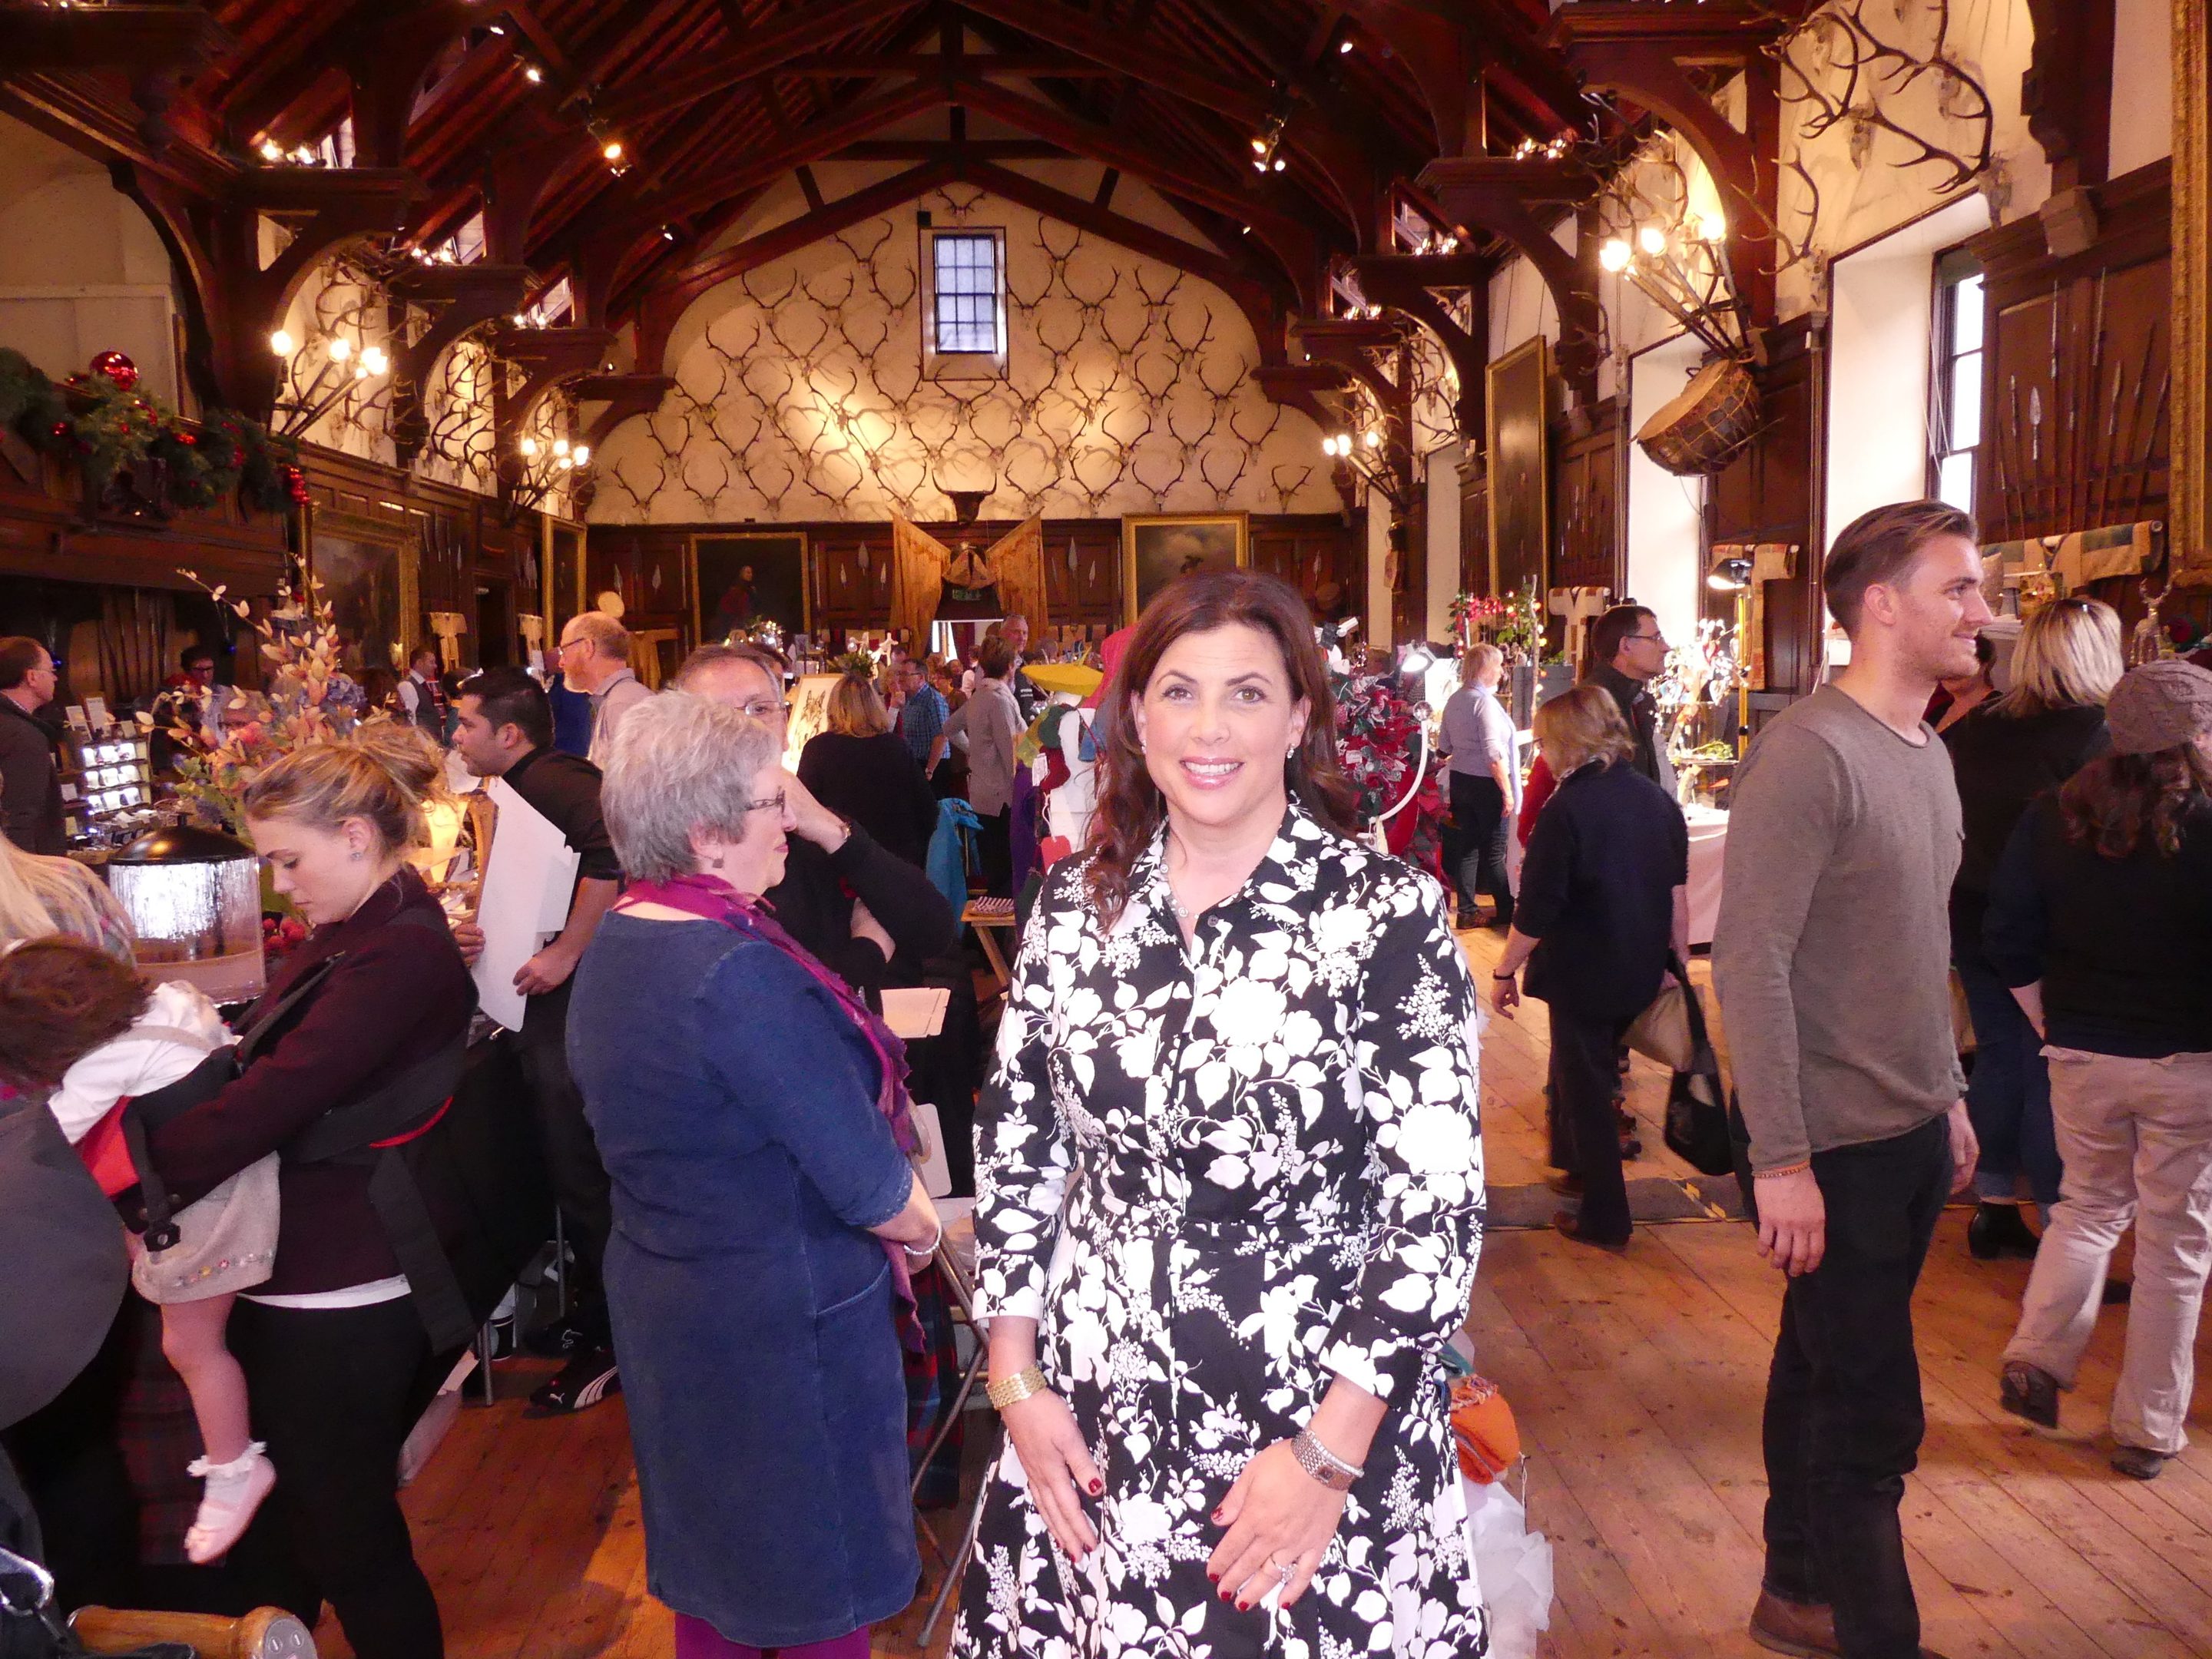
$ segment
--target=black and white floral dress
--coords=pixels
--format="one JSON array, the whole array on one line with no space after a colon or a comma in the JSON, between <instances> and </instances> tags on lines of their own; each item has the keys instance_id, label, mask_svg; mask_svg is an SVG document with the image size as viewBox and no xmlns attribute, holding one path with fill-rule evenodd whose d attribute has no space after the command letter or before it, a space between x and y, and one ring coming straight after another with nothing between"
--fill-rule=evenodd
<instances>
[{"instance_id":1,"label":"black and white floral dress","mask_svg":"<svg viewBox=\"0 0 2212 1659\"><path fill-rule=\"evenodd\" d=\"M1479 1250L1483 1199L1473 983L1432 879L1329 832L1293 805L1267 854L1240 893L1203 913L1188 951L1176 927L1158 842L1132 872L1130 902L1111 933L1103 933L1081 888L1085 860L1066 860L1048 878L1027 927L978 1124L979 1312L1038 1317L1042 1368L1072 1407L1107 1489L1089 1508L1102 1542L1079 1569L1053 1544L1009 1444L993 1468L951 1650L969 1659L1270 1656L1279 1659L1470 1659L1487 1648L1440 1380L1443 1344L1464 1322ZM1252 1455L1300 1429L1339 1373L1384 1399L1390 1407L1312 1587L1289 1611L1236 1611L1206 1579L1206 1561L1224 1533L1208 1518Z\"/></svg>"}]
</instances>

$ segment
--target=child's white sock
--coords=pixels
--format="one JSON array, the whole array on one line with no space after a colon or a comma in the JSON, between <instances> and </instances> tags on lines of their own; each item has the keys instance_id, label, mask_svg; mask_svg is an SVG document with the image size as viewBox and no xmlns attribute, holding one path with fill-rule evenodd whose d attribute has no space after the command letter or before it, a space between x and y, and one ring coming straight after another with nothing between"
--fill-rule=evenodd
<instances>
[{"instance_id":1,"label":"child's white sock","mask_svg":"<svg viewBox=\"0 0 2212 1659\"><path fill-rule=\"evenodd\" d=\"M222 1464L212 1464L204 1455L188 1465L188 1473L205 1479L204 1492L193 1524L185 1535L186 1555L195 1565L208 1565L220 1560L238 1540L276 1481L273 1466L265 1455L265 1443L255 1440L235 1459Z\"/></svg>"}]
</instances>

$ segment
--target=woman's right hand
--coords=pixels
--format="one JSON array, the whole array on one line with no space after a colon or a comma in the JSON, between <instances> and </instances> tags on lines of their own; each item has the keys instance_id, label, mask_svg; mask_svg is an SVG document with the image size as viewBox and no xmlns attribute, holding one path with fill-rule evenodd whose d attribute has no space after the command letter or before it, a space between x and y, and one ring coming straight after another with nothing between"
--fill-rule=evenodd
<instances>
[{"instance_id":1,"label":"woman's right hand","mask_svg":"<svg viewBox=\"0 0 2212 1659\"><path fill-rule=\"evenodd\" d=\"M1097 1545L1097 1534L1084 1508L1083 1498L1101 1498L1105 1488L1070 1407L1060 1395L1047 1389L1002 1408L1000 1414L1006 1431L1020 1462L1030 1498L1060 1548L1079 1565Z\"/></svg>"}]
</instances>

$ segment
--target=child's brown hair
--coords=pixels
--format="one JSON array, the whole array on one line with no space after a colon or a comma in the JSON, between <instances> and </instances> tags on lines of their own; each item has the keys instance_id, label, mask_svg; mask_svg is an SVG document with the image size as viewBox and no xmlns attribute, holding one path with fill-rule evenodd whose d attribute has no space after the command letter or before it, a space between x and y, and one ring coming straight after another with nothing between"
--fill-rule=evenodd
<instances>
[{"instance_id":1,"label":"child's brown hair","mask_svg":"<svg viewBox=\"0 0 2212 1659\"><path fill-rule=\"evenodd\" d=\"M40 1091L53 1088L78 1058L127 1031L146 1006L149 992L132 968L102 951L73 939L57 936L30 940L0 956L0 1080L18 1090Z\"/></svg>"}]
</instances>

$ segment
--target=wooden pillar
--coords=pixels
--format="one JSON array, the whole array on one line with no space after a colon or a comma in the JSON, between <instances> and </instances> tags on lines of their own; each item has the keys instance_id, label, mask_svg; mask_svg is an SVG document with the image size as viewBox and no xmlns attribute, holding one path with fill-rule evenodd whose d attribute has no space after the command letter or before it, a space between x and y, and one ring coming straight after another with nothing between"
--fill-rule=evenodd
<instances>
[{"instance_id":1,"label":"wooden pillar","mask_svg":"<svg viewBox=\"0 0 2212 1659\"><path fill-rule=\"evenodd\" d=\"M2212 0L2173 0L2173 143L2172 185L2173 268L2171 536L2177 580L2186 586L2212 587Z\"/></svg>"}]
</instances>

